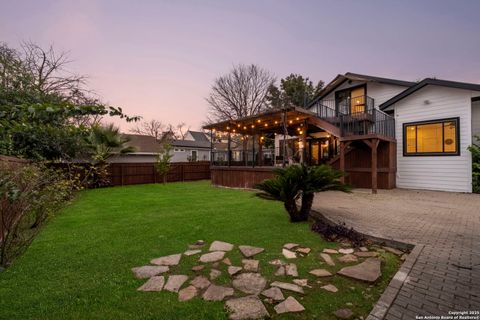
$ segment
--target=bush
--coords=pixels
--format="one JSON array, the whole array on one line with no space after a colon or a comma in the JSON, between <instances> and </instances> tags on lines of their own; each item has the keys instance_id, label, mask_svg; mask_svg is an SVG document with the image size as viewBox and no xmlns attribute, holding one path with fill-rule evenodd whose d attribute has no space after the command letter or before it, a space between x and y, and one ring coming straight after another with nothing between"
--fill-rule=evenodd
<instances>
[{"instance_id":1,"label":"bush","mask_svg":"<svg viewBox=\"0 0 480 320\"><path fill-rule=\"evenodd\" d=\"M1 162L0 167L0 266L7 266L27 248L46 221L51 216L72 197L76 184L75 180L65 179L60 171L49 169L42 165L34 164L20 164Z\"/></svg>"},{"instance_id":2,"label":"bush","mask_svg":"<svg viewBox=\"0 0 480 320\"><path fill-rule=\"evenodd\" d=\"M473 143L468 149L472 154L472 189L474 193L480 193L480 136L475 136L475 141L476 139L477 143Z\"/></svg>"}]
</instances>

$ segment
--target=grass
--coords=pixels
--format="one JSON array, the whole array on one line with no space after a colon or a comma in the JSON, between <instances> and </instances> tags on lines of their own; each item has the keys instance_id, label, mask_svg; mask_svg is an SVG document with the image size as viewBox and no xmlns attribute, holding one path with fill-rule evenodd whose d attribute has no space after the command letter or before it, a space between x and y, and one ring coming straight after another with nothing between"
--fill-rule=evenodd
<instances>
[{"instance_id":1,"label":"grass","mask_svg":"<svg viewBox=\"0 0 480 320\"><path fill-rule=\"evenodd\" d=\"M267 262L280 257L283 243L294 242L314 249L307 257L296 259L300 277L308 278L315 288L306 290L305 296L294 295L306 308L306 312L276 317L280 319L334 319L333 312L349 303L357 316L367 315L398 268L398 259L390 253L381 253L384 262L382 278L374 286L337 276L318 285L308 273L310 269L322 267L336 272L342 266L327 267L320 262L318 253L325 248L337 248L339 244L323 241L319 235L310 231L307 223L291 224L280 203L255 198L252 192L211 187L207 181L186 183L173 183L165 185L143 185L82 191L76 200L49 222L26 252L8 269L0 274L0 319L227 319L223 302L206 302L198 298L179 303L175 294L166 292L139 292L135 290L145 281L135 279L130 271L132 267L144 265L154 258L185 251L188 244L200 239L210 242L214 240L264 247L267 251L257 256L261 261L262 274L272 281L274 270ZM199 256L183 257L180 266L172 269L174 273L193 275L190 270ZM330 293L318 287L331 282L340 289L338 293ZM234 265L240 265L241 257L237 249L228 254ZM228 282L225 265L219 267L223 274L217 282ZM267 305L270 313L274 315L272 306Z\"/></svg>"}]
</instances>

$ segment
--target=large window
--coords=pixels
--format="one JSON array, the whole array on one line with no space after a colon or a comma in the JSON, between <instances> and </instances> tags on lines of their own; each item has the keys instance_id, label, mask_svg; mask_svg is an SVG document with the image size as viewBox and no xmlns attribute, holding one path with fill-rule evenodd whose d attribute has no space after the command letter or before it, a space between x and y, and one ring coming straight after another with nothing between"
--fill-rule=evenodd
<instances>
[{"instance_id":1,"label":"large window","mask_svg":"<svg viewBox=\"0 0 480 320\"><path fill-rule=\"evenodd\" d=\"M404 137L404 156L427 155L459 155L459 118L453 118L451 119L447 119L428 121L413 123L408 123L403 125Z\"/></svg>"}]
</instances>

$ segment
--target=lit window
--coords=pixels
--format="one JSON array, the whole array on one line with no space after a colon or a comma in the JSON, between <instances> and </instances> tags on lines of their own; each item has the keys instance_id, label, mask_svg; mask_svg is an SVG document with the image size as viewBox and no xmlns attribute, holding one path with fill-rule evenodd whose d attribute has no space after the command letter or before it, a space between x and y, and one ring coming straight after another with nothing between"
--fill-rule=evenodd
<instances>
[{"instance_id":1,"label":"lit window","mask_svg":"<svg viewBox=\"0 0 480 320\"><path fill-rule=\"evenodd\" d=\"M458 138L458 126L459 118L452 119L438 120L414 123L404 124L404 155L459 155Z\"/></svg>"}]
</instances>

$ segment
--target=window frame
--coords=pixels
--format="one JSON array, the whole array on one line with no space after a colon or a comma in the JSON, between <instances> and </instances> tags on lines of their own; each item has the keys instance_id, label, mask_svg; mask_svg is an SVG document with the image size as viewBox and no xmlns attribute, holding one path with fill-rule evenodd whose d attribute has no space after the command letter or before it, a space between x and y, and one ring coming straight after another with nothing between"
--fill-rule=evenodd
<instances>
[{"instance_id":1,"label":"window frame","mask_svg":"<svg viewBox=\"0 0 480 320\"><path fill-rule=\"evenodd\" d=\"M403 145L403 157L434 156L460 156L460 117L454 117L452 118L446 118L430 120L422 121L418 121L403 123L402 129ZM408 126L415 126L429 124L442 123L442 129L445 122L456 122L455 132L455 136L456 152L422 152L408 153L407 150L407 130L406 132ZM442 145L444 150L444 140L443 138L444 130L442 130ZM417 147L417 143L418 135L416 133L415 141Z\"/></svg>"}]
</instances>

